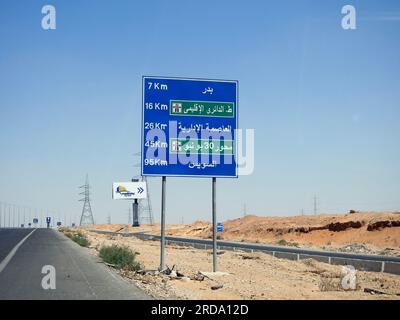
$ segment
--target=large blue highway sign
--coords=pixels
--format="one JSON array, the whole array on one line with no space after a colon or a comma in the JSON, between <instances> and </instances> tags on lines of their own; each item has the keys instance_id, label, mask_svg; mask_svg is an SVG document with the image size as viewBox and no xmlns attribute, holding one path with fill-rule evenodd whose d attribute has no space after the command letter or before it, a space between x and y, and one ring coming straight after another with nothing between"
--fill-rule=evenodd
<instances>
[{"instance_id":1,"label":"large blue highway sign","mask_svg":"<svg viewBox=\"0 0 400 320\"><path fill-rule=\"evenodd\" d=\"M237 146L236 130L238 126L238 81L197 79L153 77L144 76L143 81L142 147L142 176L176 176L199 177L237 177L237 166L236 162Z\"/></svg>"}]
</instances>

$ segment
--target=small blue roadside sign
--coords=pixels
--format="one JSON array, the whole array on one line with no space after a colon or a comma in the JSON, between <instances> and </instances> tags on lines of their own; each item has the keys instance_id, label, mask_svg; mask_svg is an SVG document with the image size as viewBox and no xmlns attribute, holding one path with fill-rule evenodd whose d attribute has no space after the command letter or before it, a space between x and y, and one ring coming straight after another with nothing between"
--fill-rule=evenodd
<instances>
[{"instance_id":1,"label":"small blue roadside sign","mask_svg":"<svg viewBox=\"0 0 400 320\"><path fill-rule=\"evenodd\" d=\"M218 223L217 226L217 232L222 233L223 231L223 223Z\"/></svg>"},{"instance_id":2,"label":"small blue roadside sign","mask_svg":"<svg viewBox=\"0 0 400 320\"><path fill-rule=\"evenodd\" d=\"M38 218L33 218L33 223L36 224L39 222Z\"/></svg>"},{"instance_id":3,"label":"small blue roadside sign","mask_svg":"<svg viewBox=\"0 0 400 320\"><path fill-rule=\"evenodd\" d=\"M142 143L142 176L214 177L238 177L237 170L236 157L237 151L238 105L238 81L180 78L151 77L145 76L143 80Z\"/></svg>"}]
</instances>

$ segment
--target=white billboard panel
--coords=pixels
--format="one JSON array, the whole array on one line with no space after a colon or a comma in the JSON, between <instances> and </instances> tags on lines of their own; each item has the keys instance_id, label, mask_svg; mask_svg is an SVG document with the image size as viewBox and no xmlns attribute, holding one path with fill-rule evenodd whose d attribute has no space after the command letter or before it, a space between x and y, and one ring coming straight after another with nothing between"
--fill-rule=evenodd
<instances>
[{"instance_id":1,"label":"white billboard panel","mask_svg":"<svg viewBox=\"0 0 400 320\"><path fill-rule=\"evenodd\" d=\"M115 200L125 200L144 199L146 198L147 190L146 182L119 182L117 183L113 183L113 189L112 193L114 201Z\"/></svg>"}]
</instances>

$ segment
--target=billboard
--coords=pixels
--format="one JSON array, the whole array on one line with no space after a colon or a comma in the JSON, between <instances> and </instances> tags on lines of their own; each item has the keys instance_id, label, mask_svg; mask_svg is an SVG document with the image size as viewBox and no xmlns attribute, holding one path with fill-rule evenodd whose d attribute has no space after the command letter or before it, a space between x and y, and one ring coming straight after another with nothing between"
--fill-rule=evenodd
<instances>
[{"instance_id":1,"label":"billboard","mask_svg":"<svg viewBox=\"0 0 400 320\"><path fill-rule=\"evenodd\" d=\"M147 190L146 182L120 182L116 183L113 183L112 194L112 198L115 200L125 200L144 199L146 198Z\"/></svg>"}]
</instances>

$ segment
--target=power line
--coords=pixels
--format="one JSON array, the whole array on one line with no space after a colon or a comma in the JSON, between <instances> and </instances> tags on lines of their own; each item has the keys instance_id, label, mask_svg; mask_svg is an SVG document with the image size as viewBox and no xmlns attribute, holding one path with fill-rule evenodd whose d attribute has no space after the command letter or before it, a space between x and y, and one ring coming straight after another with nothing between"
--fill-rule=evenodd
<instances>
[{"instance_id":1,"label":"power line","mask_svg":"<svg viewBox=\"0 0 400 320\"><path fill-rule=\"evenodd\" d=\"M314 215L317 215L317 197L318 196L314 195Z\"/></svg>"},{"instance_id":2,"label":"power line","mask_svg":"<svg viewBox=\"0 0 400 320\"><path fill-rule=\"evenodd\" d=\"M146 222L151 225L155 224L154 223L154 220L151 201L149 183L148 185L147 177L145 176L139 176L141 175L137 176L141 181L146 183L146 199L144 199L140 200L139 205L139 215L140 223ZM132 155L141 159L141 152L136 153ZM136 168L140 168L141 167L141 163L139 162L134 164L135 169Z\"/></svg>"},{"instance_id":3,"label":"power line","mask_svg":"<svg viewBox=\"0 0 400 320\"><path fill-rule=\"evenodd\" d=\"M29 206L9 203L4 202L0 200L0 227L19 227L26 226L33 222L32 219L34 218L38 218L40 222L39 226L42 226L42 222L43 214L50 216L55 220L56 218L56 213L54 210L44 209L35 209ZM61 218L57 215L57 219Z\"/></svg>"},{"instance_id":4,"label":"power line","mask_svg":"<svg viewBox=\"0 0 400 320\"><path fill-rule=\"evenodd\" d=\"M128 210L128 222L129 226L132 222L131 223L132 219L131 221L132 216L131 207L129 207Z\"/></svg>"}]
</instances>

